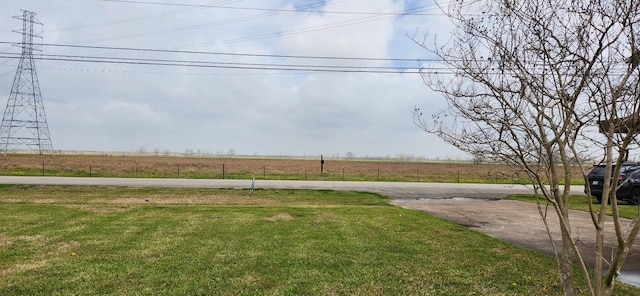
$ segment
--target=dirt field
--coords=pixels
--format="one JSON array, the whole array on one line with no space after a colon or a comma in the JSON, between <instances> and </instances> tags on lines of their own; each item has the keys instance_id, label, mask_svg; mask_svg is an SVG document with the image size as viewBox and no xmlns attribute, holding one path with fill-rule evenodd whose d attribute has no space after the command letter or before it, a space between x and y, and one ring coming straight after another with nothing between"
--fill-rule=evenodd
<instances>
[{"instance_id":1,"label":"dirt field","mask_svg":"<svg viewBox=\"0 0 640 296\"><path fill-rule=\"evenodd\" d=\"M498 164L451 163L437 162L415 162L325 159L324 171L321 176L320 159L284 159L280 158L266 159L256 158L178 157L139 155L106 155L60 155L56 157L32 155L11 155L0 158L0 175L17 176L81 176L104 177L179 178L226 179L249 179L253 178L270 180L322 180L374 181L435 182L488 183L511 183L521 181L523 174L506 165ZM574 168L575 179L580 179L579 169Z\"/></svg>"}]
</instances>

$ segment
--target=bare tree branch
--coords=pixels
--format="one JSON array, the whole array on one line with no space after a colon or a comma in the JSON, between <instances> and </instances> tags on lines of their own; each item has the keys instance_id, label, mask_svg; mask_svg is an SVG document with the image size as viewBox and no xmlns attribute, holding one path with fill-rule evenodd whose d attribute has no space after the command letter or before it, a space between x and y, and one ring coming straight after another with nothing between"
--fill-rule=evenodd
<instances>
[{"instance_id":1,"label":"bare tree branch","mask_svg":"<svg viewBox=\"0 0 640 296\"><path fill-rule=\"evenodd\" d=\"M627 256L631 245L640 231L640 224L636 220L627 230L621 227L616 194L620 170L630 148L639 145L636 136L640 130L640 95L638 83L640 79L640 55L637 26L640 21L640 1L557 0L501 1L470 0L452 2L446 7L440 6L456 27L450 39L444 44L427 45L426 40L413 40L440 59L441 63L424 69L422 77L425 84L445 98L449 107L434 114L428 122L417 106L413 115L414 123L423 130L437 135L445 141L479 159L495 159L518 167L524 171L535 188L539 190L555 213L561 228L561 245L558 260L563 288L567 295L574 295L573 260L579 260L583 276L588 279L586 288L593 295L610 295L621 267ZM606 165L605 184L600 206L588 201L596 234L595 252L599 254L593 275L589 272L573 234L569 216L569 195L572 178L570 168L574 163L583 168L582 152L595 153L587 147L601 147ZM611 262L606 262L602 254L605 234L604 220L610 201L617 243ZM449 69L444 74L434 70L444 66ZM540 208L541 216L546 224L547 214ZM587 171L582 169L583 178L587 181Z\"/></svg>"}]
</instances>

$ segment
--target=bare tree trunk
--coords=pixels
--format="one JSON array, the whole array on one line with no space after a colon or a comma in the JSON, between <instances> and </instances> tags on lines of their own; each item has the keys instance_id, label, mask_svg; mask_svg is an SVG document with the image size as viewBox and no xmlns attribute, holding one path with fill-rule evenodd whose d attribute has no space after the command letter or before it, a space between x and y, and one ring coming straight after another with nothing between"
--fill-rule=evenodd
<instances>
[{"instance_id":1,"label":"bare tree trunk","mask_svg":"<svg viewBox=\"0 0 640 296\"><path fill-rule=\"evenodd\" d=\"M562 233L566 233L562 237L562 257L560 265L560 271L561 283L564 289L565 295L571 296L575 295L574 279L573 274L573 251L574 253L573 243L571 239L570 230L566 228L565 223L560 223Z\"/></svg>"},{"instance_id":2,"label":"bare tree trunk","mask_svg":"<svg viewBox=\"0 0 640 296\"><path fill-rule=\"evenodd\" d=\"M574 263L578 261L590 295L607 295L612 293L617 276L640 229L635 223L628 233L621 230L616 194L623 158L619 155L614 163L614 153L626 151L640 131L640 91L639 80L640 52L637 47L640 2L636 1L558 0L501 1L471 0L467 1L452 1L443 11L457 27L444 45L427 46L425 41L416 41L442 61L432 67L424 67L423 81L433 90L443 95L450 107L433 115L433 123L429 124L420 117L420 111L417 107L413 117L417 125L475 157L500 160L522 169L553 207L560 223L562 250L557 259L561 283L566 295L575 295ZM575 243L569 217L569 190L559 191L560 184L571 184L571 176L567 168L575 161L582 166L579 151L601 147L607 162L602 203L595 207L589 199L592 222L596 233L596 245L592 251L597 255L592 275ZM605 242L604 237L610 229L603 228L610 199L617 240L614 257L609 263L604 256ZM604 120L609 128L599 128L603 134L593 136L594 128ZM614 130L623 130L626 135L615 134ZM585 182L588 175L582 169Z\"/></svg>"}]
</instances>

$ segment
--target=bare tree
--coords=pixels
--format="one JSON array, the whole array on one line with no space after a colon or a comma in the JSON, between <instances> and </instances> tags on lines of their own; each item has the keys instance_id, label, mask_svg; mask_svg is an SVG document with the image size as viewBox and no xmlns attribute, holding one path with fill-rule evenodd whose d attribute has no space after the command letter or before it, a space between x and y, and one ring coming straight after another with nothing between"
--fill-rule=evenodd
<instances>
[{"instance_id":1,"label":"bare tree","mask_svg":"<svg viewBox=\"0 0 640 296\"><path fill-rule=\"evenodd\" d=\"M419 108L415 110L414 121L426 131L434 133L447 142L476 157L499 160L514 165L526 172L536 191L541 193L556 214L561 230L561 244L556 250L561 283L567 295L575 295L573 264L579 261L590 295L611 295L619 272L640 229L637 218L625 232L619 220L616 195L617 183L625 153L634 142L640 123L640 99L638 90L640 55L638 44L639 1L559 0L498 1L469 0L452 2L442 11L454 22L455 30L445 44L428 44L426 39L413 39L443 62L423 70L423 80L432 89L445 97L449 107L433 115L431 120L425 120ZM606 197L598 207L590 202L597 243L593 251L598 255L592 276L576 243L569 216L570 170L572 163L584 168L582 157L595 143L604 148L608 168L606 180L616 180L611 184L605 182ZM604 234L604 217L610 198L617 240L613 258L606 262L603 254ZM539 203L541 215L546 224L543 206ZM601 136L596 128L599 121L605 123L600 125Z\"/></svg>"}]
</instances>

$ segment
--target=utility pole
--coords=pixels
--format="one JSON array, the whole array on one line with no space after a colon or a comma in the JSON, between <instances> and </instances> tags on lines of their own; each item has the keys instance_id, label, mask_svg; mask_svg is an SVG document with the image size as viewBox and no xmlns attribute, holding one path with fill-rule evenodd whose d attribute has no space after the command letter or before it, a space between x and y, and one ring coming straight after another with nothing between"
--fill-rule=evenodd
<instances>
[{"instance_id":1,"label":"utility pole","mask_svg":"<svg viewBox=\"0 0 640 296\"><path fill-rule=\"evenodd\" d=\"M321 180L324 180L324 166L325 162L323 158L323 156L321 153Z\"/></svg>"},{"instance_id":2,"label":"utility pole","mask_svg":"<svg viewBox=\"0 0 640 296\"><path fill-rule=\"evenodd\" d=\"M34 47L34 38L43 38L34 31L34 25L43 25L35 19L36 12L22 10L23 15L13 17L23 21L23 29L14 32L22 34L21 50L22 52L0 127L0 150L6 156L9 151L13 151L25 146L30 150L35 150L41 155L48 153L53 156L53 149L52 145L35 65L33 53L40 50Z\"/></svg>"}]
</instances>

